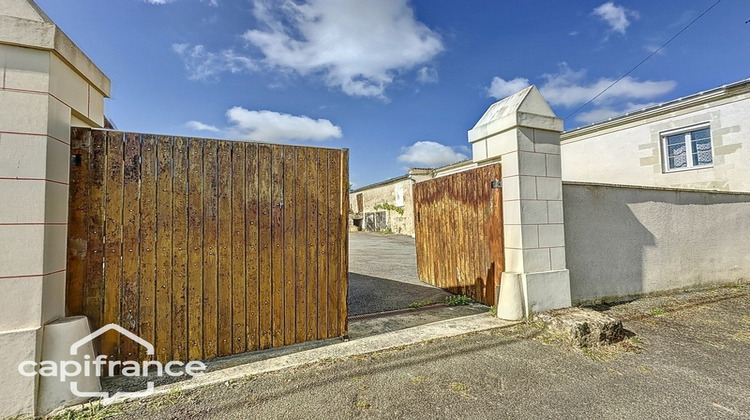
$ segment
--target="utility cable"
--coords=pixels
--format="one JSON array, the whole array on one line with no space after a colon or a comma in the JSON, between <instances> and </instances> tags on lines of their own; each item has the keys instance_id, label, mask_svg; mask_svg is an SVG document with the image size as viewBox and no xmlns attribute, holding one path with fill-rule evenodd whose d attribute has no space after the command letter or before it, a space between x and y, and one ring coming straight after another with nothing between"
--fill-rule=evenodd
<instances>
[{"instance_id":1,"label":"utility cable","mask_svg":"<svg viewBox=\"0 0 750 420\"><path fill-rule=\"evenodd\" d=\"M565 117L565 121L579 112L598 98L619 82L629 75L670 43L676 38L684 32L701 18L709 12L723 0L717 0L716 2L690 22L667 41L623 75L613 82L591 99L582 105L574 111Z\"/></svg>"}]
</instances>

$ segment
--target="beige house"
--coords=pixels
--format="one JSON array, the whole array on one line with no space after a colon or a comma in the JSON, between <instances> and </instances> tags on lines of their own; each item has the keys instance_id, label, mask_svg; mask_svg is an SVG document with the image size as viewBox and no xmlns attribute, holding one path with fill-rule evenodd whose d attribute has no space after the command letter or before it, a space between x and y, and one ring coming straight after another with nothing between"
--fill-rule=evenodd
<instances>
[{"instance_id":1,"label":"beige house","mask_svg":"<svg viewBox=\"0 0 750 420\"><path fill-rule=\"evenodd\" d=\"M660 104L594 124L565 132L561 136L562 177L564 181L591 182L645 186L740 192L750 192L750 86L750 79L738 82Z\"/></svg>"}]
</instances>

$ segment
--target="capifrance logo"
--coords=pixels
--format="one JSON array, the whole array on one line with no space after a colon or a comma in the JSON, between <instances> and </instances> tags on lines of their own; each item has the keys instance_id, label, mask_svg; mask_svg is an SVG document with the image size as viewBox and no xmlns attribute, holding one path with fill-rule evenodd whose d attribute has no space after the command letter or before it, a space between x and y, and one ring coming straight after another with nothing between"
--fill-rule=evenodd
<instances>
[{"instance_id":1,"label":"capifrance logo","mask_svg":"<svg viewBox=\"0 0 750 420\"><path fill-rule=\"evenodd\" d=\"M207 367L202 361L190 361L186 363L174 360L164 364L160 361L146 360L141 362L129 361L109 360L107 355L99 355L94 358L85 353L83 362L75 360L49 361L24 361L19 364L18 371L22 376L31 377L36 375L48 377L57 377L62 383L71 378L95 376L100 377L105 372L110 376L114 376L119 366L121 376L132 377L148 377L150 372L154 372L159 377L165 376L178 377L187 375L192 377L202 375ZM109 331L114 330L144 347L147 355L155 355L154 347L151 343L117 324L111 323L102 327L72 344L70 348L70 356L77 356L81 347L101 335ZM79 390L78 381L69 381L70 390L76 396L86 398L101 398L103 404L107 404L119 398L127 398L147 396L154 393L154 382L148 380L146 390L131 392L119 391L111 395L107 392L95 392Z\"/></svg>"}]
</instances>

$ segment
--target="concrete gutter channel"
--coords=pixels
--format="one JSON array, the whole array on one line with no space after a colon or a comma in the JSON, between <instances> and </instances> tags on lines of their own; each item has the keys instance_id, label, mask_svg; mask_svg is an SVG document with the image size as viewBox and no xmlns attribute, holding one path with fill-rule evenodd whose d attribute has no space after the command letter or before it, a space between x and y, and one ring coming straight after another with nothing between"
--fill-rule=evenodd
<instances>
[{"instance_id":1,"label":"concrete gutter channel","mask_svg":"<svg viewBox=\"0 0 750 420\"><path fill-rule=\"evenodd\" d=\"M355 326L351 332L352 339L348 341L337 339L322 340L249 354L255 361L224 368L218 366L235 364L242 360L243 356L228 357L207 362L210 370L202 375L177 382L156 386L153 393L140 398L145 398L240 380L251 376L314 364L318 362L334 359L343 359L411 345L429 341L511 326L517 323L498 319L482 305L470 305L466 307L452 307L432 308L436 311L413 311L420 314L442 311L446 313L433 315L438 317L459 316L397 330L379 333L380 324L366 325L359 328ZM420 322L407 319L410 314L400 314L396 316L377 317L371 316L370 319L393 319L406 317L405 321L395 321L401 326L410 322ZM114 378L104 380L104 389L126 384ZM139 397L117 397L107 403L114 404L134 400ZM76 410L85 408L93 402L67 408L64 410ZM474 312L474 315L460 315Z\"/></svg>"}]
</instances>

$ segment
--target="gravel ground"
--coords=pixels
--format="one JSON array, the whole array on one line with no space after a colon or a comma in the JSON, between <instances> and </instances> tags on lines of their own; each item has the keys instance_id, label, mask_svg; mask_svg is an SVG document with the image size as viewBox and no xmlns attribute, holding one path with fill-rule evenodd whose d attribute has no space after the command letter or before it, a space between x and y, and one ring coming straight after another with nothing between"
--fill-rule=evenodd
<instances>
[{"instance_id":1,"label":"gravel ground","mask_svg":"<svg viewBox=\"0 0 750 420\"><path fill-rule=\"evenodd\" d=\"M337 360L325 360L314 365L265 374L219 385L108 407L98 412L102 417L157 419L233 419L316 418L335 419L364 418L469 418L473 419L508 418L615 418L620 419L683 418L750 418L750 364L746 361L750 350L750 284L643 298L630 302L596 308L618 317L635 336L619 344L585 351L568 347L533 323L423 343L383 352Z\"/></svg>"}]
</instances>

